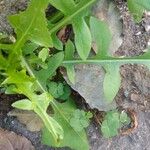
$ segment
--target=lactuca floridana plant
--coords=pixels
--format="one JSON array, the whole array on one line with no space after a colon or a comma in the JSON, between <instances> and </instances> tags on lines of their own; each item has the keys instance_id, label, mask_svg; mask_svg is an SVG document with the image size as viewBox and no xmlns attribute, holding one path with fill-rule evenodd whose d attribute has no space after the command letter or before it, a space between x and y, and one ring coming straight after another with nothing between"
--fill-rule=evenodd
<instances>
[{"instance_id":1,"label":"lactuca floridana plant","mask_svg":"<svg viewBox=\"0 0 150 150\"><path fill-rule=\"evenodd\" d=\"M85 131L73 126L71 119L76 109L76 107L72 100L69 100L64 103L60 103L55 100L54 99L48 87L49 82L55 74L57 68L60 66L66 67L68 76L71 82L75 82L74 77L74 65L81 63L93 63L102 65L106 72L104 83L104 92L108 102L111 102L114 98L119 89L120 83L120 79L119 68L121 64L131 63L146 64L149 68L149 59L150 53L147 53L142 56L131 58L116 58L108 55L107 53L111 39L111 34L106 23L88 15L89 14L91 5L97 0L84 0L80 1L68 0L31 0L28 7L24 12L8 17L10 23L14 29L16 40L11 44L0 44L0 73L2 80L1 86L5 87L7 92L23 94L27 98L14 103L13 106L20 109L28 110L32 110L37 113L44 123L45 127L43 130L43 142L49 145L59 147L68 146L74 149L81 150L85 150L89 149ZM65 46L64 46L56 36L58 31L63 27L71 24L74 32L74 43L69 39ZM48 17L48 21L45 16L45 11L48 5L49 3L58 10L53 16ZM92 40L97 44L98 51L96 55L88 58L91 48ZM78 53L81 59L76 59L74 56L75 49ZM53 112L48 115L47 109L50 104ZM81 125L81 122L86 120L84 116L79 120L77 125ZM50 48L54 47L55 49L54 53L51 53ZM87 126L87 122L81 127L83 128Z\"/></svg>"},{"instance_id":2,"label":"lactuca floridana plant","mask_svg":"<svg viewBox=\"0 0 150 150\"><path fill-rule=\"evenodd\" d=\"M88 9L96 0L85 0L81 2L75 2L72 0L59 0L55 1L51 0L31 0L28 7L25 11L15 15L7 17L10 23L14 29L16 40L14 43L8 44L0 43L0 72L3 81L0 85L6 88L7 93L17 93L25 95L27 98L16 102L12 105L17 108L25 110L32 110L40 116L45 126L42 132L48 134L48 138L42 140L49 145L59 147L68 146L74 149L81 149L85 150L89 149L85 131L84 130L77 132L70 124L70 120L72 115L76 109L74 104L71 99L62 104L54 100L53 96L48 92L47 83L52 77L55 73L56 69L62 64L64 57L63 51L57 51L62 50L63 46L56 36L57 32L64 26L68 24L72 24L75 34L75 44L78 50L79 55L85 60L87 58L91 48L91 37L90 30L85 20L85 15L86 17ZM45 11L49 3L61 11L59 15L63 14L63 18L57 22L53 22L55 16L47 20L45 16ZM49 55L49 47L54 47L58 49L54 54ZM52 114L47 114L47 109L50 104L52 109ZM79 41L84 40L84 45ZM88 33L88 37L83 32ZM43 133L43 138L45 135Z\"/></svg>"}]
</instances>

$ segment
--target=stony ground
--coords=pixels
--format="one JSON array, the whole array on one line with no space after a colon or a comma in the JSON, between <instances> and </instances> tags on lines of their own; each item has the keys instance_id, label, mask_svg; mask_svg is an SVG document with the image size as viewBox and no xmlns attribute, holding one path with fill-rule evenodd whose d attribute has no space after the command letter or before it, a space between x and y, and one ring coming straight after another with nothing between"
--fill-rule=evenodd
<instances>
[{"instance_id":1,"label":"stony ground","mask_svg":"<svg viewBox=\"0 0 150 150\"><path fill-rule=\"evenodd\" d=\"M150 73L148 69L144 66L138 65L132 65L128 64L121 67L122 82L119 93L116 98L117 105L126 108L134 109L137 120L138 125L136 129L132 132L125 136L120 135L111 139L106 140L102 137L98 128L93 122L87 130L89 139L91 150L130 150L134 149L139 150L150 150L150 142L149 144L150 138ZM115 0L117 6L120 12L120 15L123 26L122 36L123 42L119 49L117 50L115 54L121 56L133 56L137 55L142 54L147 47L150 46L150 17L148 13L145 14L141 23L137 24L134 23L133 19L129 13L127 9L125 1L121 0ZM37 150L51 150L54 148L49 148L40 144L40 133L33 133L26 130L25 126L21 124L13 117L9 117L5 114L0 116L0 127L13 131L26 137L31 141ZM0 31L5 32L9 34L13 32L12 28L9 25L6 18L9 14L13 14L17 12L26 8L26 4L25 0L0 0ZM11 97L7 97L7 103L5 102L6 96L1 93L0 100L0 108L6 108L6 109L0 111L9 111L9 109L7 110L6 104L9 105L14 99ZM62 149L67 150L67 147Z\"/></svg>"}]
</instances>

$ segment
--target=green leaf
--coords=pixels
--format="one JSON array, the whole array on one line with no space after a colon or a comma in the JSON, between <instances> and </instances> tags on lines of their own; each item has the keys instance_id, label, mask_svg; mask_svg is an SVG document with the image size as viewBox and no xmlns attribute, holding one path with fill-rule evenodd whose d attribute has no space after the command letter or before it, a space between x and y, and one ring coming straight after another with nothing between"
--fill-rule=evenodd
<instances>
[{"instance_id":1,"label":"green leaf","mask_svg":"<svg viewBox=\"0 0 150 150\"><path fill-rule=\"evenodd\" d=\"M110 64L106 65L103 66L106 72L106 74L104 80L103 86L104 92L106 99L108 102L112 102L116 95L119 90L121 82L121 78L119 70L121 68L119 68L120 66L116 64L117 65L113 65Z\"/></svg>"},{"instance_id":2,"label":"green leaf","mask_svg":"<svg viewBox=\"0 0 150 150\"><path fill-rule=\"evenodd\" d=\"M10 72L8 78L2 83L5 84L19 84L26 83L34 81L34 79L28 76L27 77L26 70L20 70L22 71Z\"/></svg>"},{"instance_id":3,"label":"green leaf","mask_svg":"<svg viewBox=\"0 0 150 150\"><path fill-rule=\"evenodd\" d=\"M59 103L55 102L55 105L54 103L53 108L55 108L55 112L54 117L57 121L62 127L64 131L64 138L60 143L60 145L55 145L51 137L48 133L46 129L43 130L42 139L43 143L51 146L62 147L66 147L66 146L76 150L88 150L89 148L89 146L85 131L83 130L80 132L75 131L70 125L70 121L71 115L76 109L75 105L72 100L69 100L64 103ZM60 115L60 113L63 116L62 118Z\"/></svg>"},{"instance_id":4,"label":"green leaf","mask_svg":"<svg viewBox=\"0 0 150 150\"><path fill-rule=\"evenodd\" d=\"M73 44L69 39L67 43L66 42L65 55L65 60L73 60L74 58L75 48ZM68 79L69 77L70 82L74 84L75 82L75 74L74 65L70 64L65 65L63 66L66 68Z\"/></svg>"},{"instance_id":5,"label":"green leaf","mask_svg":"<svg viewBox=\"0 0 150 150\"><path fill-rule=\"evenodd\" d=\"M63 90L64 86L62 83L51 82L49 83L48 84L49 92L51 93L54 98L58 98L62 95L64 94L64 88Z\"/></svg>"},{"instance_id":6,"label":"green leaf","mask_svg":"<svg viewBox=\"0 0 150 150\"><path fill-rule=\"evenodd\" d=\"M75 18L73 21L73 27L75 35L75 43L77 51L80 57L84 60L86 60L89 55L91 49L91 45L92 41L91 34L88 26L83 18Z\"/></svg>"},{"instance_id":7,"label":"green leaf","mask_svg":"<svg viewBox=\"0 0 150 150\"><path fill-rule=\"evenodd\" d=\"M124 111L123 110L120 114L120 122L124 124L125 123L129 123L130 121L130 120L126 112Z\"/></svg>"},{"instance_id":8,"label":"green leaf","mask_svg":"<svg viewBox=\"0 0 150 150\"><path fill-rule=\"evenodd\" d=\"M47 27L47 22L45 16L45 9L46 9L48 4L48 0L31 0L29 6L26 11L20 13L12 16L9 16L9 19L10 23L15 30L15 31L17 35L17 40L14 46L14 51L20 49L23 45L25 41L26 40L30 40L39 45L47 47L52 46L52 41L49 33Z\"/></svg>"},{"instance_id":9,"label":"green leaf","mask_svg":"<svg viewBox=\"0 0 150 150\"><path fill-rule=\"evenodd\" d=\"M79 132L83 130L85 128L89 126L90 120L88 119L91 119L87 117L90 117L86 115L88 114L82 110L76 109L78 110L75 110L70 120L70 124L74 129L75 131Z\"/></svg>"},{"instance_id":10,"label":"green leaf","mask_svg":"<svg viewBox=\"0 0 150 150\"><path fill-rule=\"evenodd\" d=\"M25 44L22 49L24 54L26 55L31 54L32 54L34 50L35 50L40 46L32 42L28 42L26 43Z\"/></svg>"},{"instance_id":11,"label":"green leaf","mask_svg":"<svg viewBox=\"0 0 150 150\"><path fill-rule=\"evenodd\" d=\"M12 106L13 107L24 110L33 110L32 102L28 99L24 99L13 103Z\"/></svg>"},{"instance_id":12,"label":"green leaf","mask_svg":"<svg viewBox=\"0 0 150 150\"><path fill-rule=\"evenodd\" d=\"M8 66L8 62L7 61L3 56L0 51L0 70L6 70Z\"/></svg>"},{"instance_id":13,"label":"green leaf","mask_svg":"<svg viewBox=\"0 0 150 150\"><path fill-rule=\"evenodd\" d=\"M66 65L65 65L67 73L68 78L71 83L74 84L75 84L75 72L74 65L70 64Z\"/></svg>"},{"instance_id":14,"label":"green leaf","mask_svg":"<svg viewBox=\"0 0 150 150\"><path fill-rule=\"evenodd\" d=\"M40 60L41 58L44 63L46 59L47 59L49 55L49 49L47 48L43 48L39 53L38 58L39 56Z\"/></svg>"},{"instance_id":15,"label":"green leaf","mask_svg":"<svg viewBox=\"0 0 150 150\"><path fill-rule=\"evenodd\" d=\"M142 19L142 15L143 17L144 10L143 6L138 4L137 1L138 0L127 0L127 2L129 10L132 14L136 22L140 22Z\"/></svg>"},{"instance_id":16,"label":"green leaf","mask_svg":"<svg viewBox=\"0 0 150 150\"><path fill-rule=\"evenodd\" d=\"M62 126L56 121L54 117L49 116L46 112L50 102L51 102L53 98L52 97L49 93L43 93L42 95L38 96L37 95L33 97L32 96L32 101L34 101L35 103L34 111L38 114L44 123L45 126L47 130L48 134L50 134L52 138L54 143L57 145L59 145L60 141L62 140L64 136L64 132ZM35 101L36 99L36 102Z\"/></svg>"},{"instance_id":17,"label":"green leaf","mask_svg":"<svg viewBox=\"0 0 150 150\"><path fill-rule=\"evenodd\" d=\"M46 83L47 79L51 77L56 70L61 64L63 60L64 56L63 52L60 52L54 55L48 59L48 64L47 62L48 67L47 69L43 69L37 72L36 71L36 76L41 82L44 88L45 86L46 88Z\"/></svg>"},{"instance_id":18,"label":"green leaf","mask_svg":"<svg viewBox=\"0 0 150 150\"><path fill-rule=\"evenodd\" d=\"M118 135L118 129L120 128L119 113L116 111L110 111L108 112L107 113L105 117L104 116L104 121L102 122L101 129L102 133L105 138L108 138Z\"/></svg>"},{"instance_id":19,"label":"green leaf","mask_svg":"<svg viewBox=\"0 0 150 150\"><path fill-rule=\"evenodd\" d=\"M112 36L111 34L108 26L104 21L100 21L99 19L92 17L90 19L90 25L93 41L96 42L97 47L97 51L96 58L100 58L101 59L106 57L108 52L108 50L110 46Z\"/></svg>"},{"instance_id":20,"label":"green leaf","mask_svg":"<svg viewBox=\"0 0 150 150\"><path fill-rule=\"evenodd\" d=\"M101 129L102 133L105 138L108 138L118 135L118 129L122 127L123 125L128 124L130 123L130 119L129 118L125 112L121 113L116 110L112 110L112 111L107 112L104 118L104 121L102 122Z\"/></svg>"},{"instance_id":21,"label":"green leaf","mask_svg":"<svg viewBox=\"0 0 150 150\"><path fill-rule=\"evenodd\" d=\"M75 10L71 9L76 7L74 6L76 6L73 0L49 0L50 4L54 6L56 8L61 11L66 15L71 15L69 14Z\"/></svg>"},{"instance_id":22,"label":"green leaf","mask_svg":"<svg viewBox=\"0 0 150 150\"><path fill-rule=\"evenodd\" d=\"M56 34L52 34L51 36L53 41L53 45L56 49L60 50L63 50L63 44L62 43L58 38Z\"/></svg>"},{"instance_id":23,"label":"green leaf","mask_svg":"<svg viewBox=\"0 0 150 150\"><path fill-rule=\"evenodd\" d=\"M150 10L150 1L148 0L137 0L136 3L144 7L145 9Z\"/></svg>"},{"instance_id":24,"label":"green leaf","mask_svg":"<svg viewBox=\"0 0 150 150\"><path fill-rule=\"evenodd\" d=\"M68 99L71 94L71 90L69 86L64 84L63 89L63 93L60 97L59 95L59 99L64 100L68 100Z\"/></svg>"}]
</instances>

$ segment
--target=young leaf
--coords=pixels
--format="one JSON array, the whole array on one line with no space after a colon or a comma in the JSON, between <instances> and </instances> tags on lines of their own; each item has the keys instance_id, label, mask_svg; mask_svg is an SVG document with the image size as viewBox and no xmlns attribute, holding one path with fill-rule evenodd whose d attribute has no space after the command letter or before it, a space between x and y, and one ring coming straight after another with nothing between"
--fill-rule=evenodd
<instances>
[{"instance_id":1,"label":"young leaf","mask_svg":"<svg viewBox=\"0 0 150 150\"><path fill-rule=\"evenodd\" d=\"M63 84L61 83L52 82L48 83L49 92L51 93L54 98L58 98L62 95L64 94L63 88L64 88Z\"/></svg>"},{"instance_id":2,"label":"young leaf","mask_svg":"<svg viewBox=\"0 0 150 150\"><path fill-rule=\"evenodd\" d=\"M41 60L42 58L42 60L44 63L47 58L48 58L49 54L49 49L48 48L44 48L39 52L39 56L38 56Z\"/></svg>"},{"instance_id":3,"label":"young leaf","mask_svg":"<svg viewBox=\"0 0 150 150\"><path fill-rule=\"evenodd\" d=\"M105 117L103 123L102 121L101 129L102 133L105 138L109 138L117 135L118 133L118 129L120 128L119 113L116 111L110 111L109 113L108 111Z\"/></svg>"},{"instance_id":4,"label":"young leaf","mask_svg":"<svg viewBox=\"0 0 150 150\"><path fill-rule=\"evenodd\" d=\"M117 65L113 65L107 64L109 65L105 65L103 66L106 71L106 75L105 76L103 85L104 91L105 96L108 101L108 102L112 102L116 95L119 90L119 89L121 82L121 78L120 74L119 69L120 66L116 64Z\"/></svg>"},{"instance_id":5,"label":"young leaf","mask_svg":"<svg viewBox=\"0 0 150 150\"><path fill-rule=\"evenodd\" d=\"M13 103L12 106L19 109L26 110L33 110L32 103L30 100L26 99L22 100L21 100Z\"/></svg>"},{"instance_id":6,"label":"young leaf","mask_svg":"<svg viewBox=\"0 0 150 150\"><path fill-rule=\"evenodd\" d=\"M90 120L89 120L91 117L89 113L88 112L88 116L87 113L82 110L76 109L78 110L75 110L70 120L70 124L74 129L75 130L78 132L82 131L83 129L89 126Z\"/></svg>"},{"instance_id":7,"label":"young leaf","mask_svg":"<svg viewBox=\"0 0 150 150\"><path fill-rule=\"evenodd\" d=\"M107 138L108 138L118 135L119 131L118 133L118 129L122 127L122 126L126 124L126 125L129 124L130 121L128 120L130 120L127 115L126 113L120 114L121 113L116 110L112 110L112 111L107 112L106 116L104 117L104 121L102 123L101 127L101 131L104 137Z\"/></svg>"},{"instance_id":8,"label":"young leaf","mask_svg":"<svg viewBox=\"0 0 150 150\"><path fill-rule=\"evenodd\" d=\"M137 1L138 0L127 0L127 2L129 10L132 14L136 22L140 22L142 19L142 15L143 17L144 10L143 6L138 4Z\"/></svg>"}]
</instances>

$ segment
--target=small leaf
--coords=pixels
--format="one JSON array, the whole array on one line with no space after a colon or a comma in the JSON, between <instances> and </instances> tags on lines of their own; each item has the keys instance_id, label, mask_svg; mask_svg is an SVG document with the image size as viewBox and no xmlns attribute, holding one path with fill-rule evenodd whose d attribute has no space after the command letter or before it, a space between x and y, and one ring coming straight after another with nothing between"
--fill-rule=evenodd
<instances>
[{"instance_id":1,"label":"small leaf","mask_svg":"<svg viewBox=\"0 0 150 150\"><path fill-rule=\"evenodd\" d=\"M108 102L112 102L116 95L119 90L119 89L121 82L121 78L119 70L119 68L120 70L119 65L115 64L117 65L113 65L110 64L103 66L106 72L106 74L104 80L103 86L104 92L104 96L105 94L106 99Z\"/></svg>"},{"instance_id":2,"label":"small leaf","mask_svg":"<svg viewBox=\"0 0 150 150\"><path fill-rule=\"evenodd\" d=\"M143 17L144 10L143 6L138 4L137 1L138 0L127 0L127 2L129 10L132 14L136 22L140 22L142 19L142 15Z\"/></svg>"},{"instance_id":3,"label":"small leaf","mask_svg":"<svg viewBox=\"0 0 150 150\"><path fill-rule=\"evenodd\" d=\"M86 60L89 55L91 49L91 45L92 41L91 34L88 26L83 18L75 18L73 21L73 27L75 35L75 43L77 51L80 57L84 60Z\"/></svg>"},{"instance_id":4,"label":"small leaf","mask_svg":"<svg viewBox=\"0 0 150 150\"><path fill-rule=\"evenodd\" d=\"M27 99L22 99L24 100L20 100L18 101L13 103L12 106L19 109L26 110L33 110L33 106L31 101Z\"/></svg>"},{"instance_id":5,"label":"small leaf","mask_svg":"<svg viewBox=\"0 0 150 150\"><path fill-rule=\"evenodd\" d=\"M63 88L63 94L58 98L62 100L67 100L71 94L71 90L69 86L68 85L64 85Z\"/></svg>"},{"instance_id":6,"label":"small leaf","mask_svg":"<svg viewBox=\"0 0 150 150\"><path fill-rule=\"evenodd\" d=\"M104 121L102 122L101 129L102 133L105 138L108 138L118 135L118 129L120 128L119 113L116 111L110 111L108 112L107 113L105 117L104 116Z\"/></svg>"},{"instance_id":7,"label":"small leaf","mask_svg":"<svg viewBox=\"0 0 150 150\"><path fill-rule=\"evenodd\" d=\"M91 119L87 117L87 113L82 110L81 111L78 109L74 111L73 115L70 120L70 124L74 129L75 130L78 132L82 131L84 128L88 127L88 126L90 122L89 119Z\"/></svg>"},{"instance_id":8,"label":"small leaf","mask_svg":"<svg viewBox=\"0 0 150 150\"><path fill-rule=\"evenodd\" d=\"M49 49L48 48L44 48L39 52L39 56L38 56L41 60L42 58L42 60L44 63L47 58L48 58L49 54Z\"/></svg>"},{"instance_id":9,"label":"small leaf","mask_svg":"<svg viewBox=\"0 0 150 150\"><path fill-rule=\"evenodd\" d=\"M120 113L120 122L124 124L125 123L129 123L130 121L130 120L126 112L124 111Z\"/></svg>"},{"instance_id":10,"label":"small leaf","mask_svg":"<svg viewBox=\"0 0 150 150\"><path fill-rule=\"evenodd\" d=\"M51 93L54 98L58 98L62 95L64 94L64 85L61 83L52 82L48 83L49 92Z\"/></svg>"}]
</instances>

